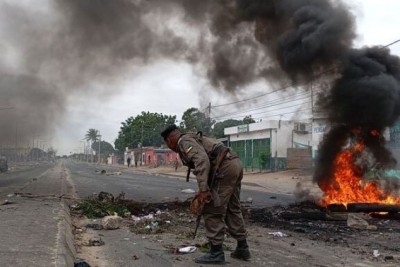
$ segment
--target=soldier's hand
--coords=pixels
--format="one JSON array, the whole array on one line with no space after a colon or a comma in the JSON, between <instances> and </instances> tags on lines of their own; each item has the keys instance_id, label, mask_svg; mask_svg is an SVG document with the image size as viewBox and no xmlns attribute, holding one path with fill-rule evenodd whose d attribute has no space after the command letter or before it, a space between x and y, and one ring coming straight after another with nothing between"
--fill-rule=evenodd
<instances>
[{"instance_id":1,"label":"soldier's hand","mask_svg":"<svg viewBox=\"0 0 400 267\"><path fill-rule=\"evenodd\" d=\"M199 199L201 203L210 203L212 198L211 192L209 191L200 191L196 194L195 198L198 198Z\"/></svg>"},{"instance_id":2,"label":"soldier's hand","mask_svg":"<svg viewBox=\"0 0 400 267\"><path fill-rule=\"evenodd\" d=\"M206 191L202 192L198 192L193 199L191 203L191 207L190 208L192 213L196 215L200 215L202 211L202 209L205 203L207 203L211 202L211 194L209 191Z\"/></svg>"}]
</instances>

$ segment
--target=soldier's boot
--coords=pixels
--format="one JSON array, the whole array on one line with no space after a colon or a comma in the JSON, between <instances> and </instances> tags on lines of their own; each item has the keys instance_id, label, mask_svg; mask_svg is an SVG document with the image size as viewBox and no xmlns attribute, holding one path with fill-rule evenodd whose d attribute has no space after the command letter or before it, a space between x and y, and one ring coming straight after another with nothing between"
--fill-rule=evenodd
<instances>
[{"instance_id":1,"label":"soldier's boot","mask_svg":"<svg viewBox=\"0 0 400 267\"><path fill-rule=\"evenodd\" d=\"M252 257L251 256L248 245L246 239L242 240L238 240L236 250L231 253L231 257L233 258L247 261L248 260Z\"/></svg>"},{"instance_id":2,"label":"soldier's boot","mask_svg":"<svg viewBox=\"0 0 400 267\"><path fill-rule=\"evenodd\" d=\"M201 256L196 258L195 261L196 263L207 264L225 264L225 257L224 253L222 249L222 244L220 245L211 245L211 248L209 252Z\"/></svg>"}]
</instances>

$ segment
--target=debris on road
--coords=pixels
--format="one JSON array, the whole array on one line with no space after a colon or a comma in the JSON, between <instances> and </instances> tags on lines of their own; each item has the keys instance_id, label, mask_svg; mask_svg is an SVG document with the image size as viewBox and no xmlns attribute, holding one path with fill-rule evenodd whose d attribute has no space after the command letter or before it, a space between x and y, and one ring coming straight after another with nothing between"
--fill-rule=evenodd
<instances>
[{"instance_id":1,"label":"debris on road","mask_svg":"<svg viewBox=\"0 0 400 267\"><path fill-rule=\"evenodd\" d=\"M88 228L96 230L102 230L103 228L104 227L100 224L96 223L89 223L91 224L86 224L85 227Z\"/></svg>"},{"instance_id":2,"label":"debris on road","mask_svg":"<svg viewBox=\"0 0 400 267\"><path fill-rule=\"evenodd\" d=\"M81 259L77 259L76 261L75 259L74 266L75 267L90 267L90 266L85 260Z\"/></svg>"},{"instance_id":3,"label":"debris on road","mask_svg":"<svg viewBox=\"0 0 400 267\"><path fill-rule=\"evenodd\" d=\"M86 245L87 246L101 246L105 245L105 242L99 237L97 238L93 238L89 239Z\"/></svg>"},{"instance_id":4,"label":"debris on road","mask_svg":"<svg viewBox=\"0 0 400 267\"><path fill-rule=\"evenodd\" d=\"M276 232L270 232L267 234L271 235L275 237L287 237L288 235L278 231Z\"/></svg>"},{"instance_id":5,"label":"debris on road","mask_svg":"<svg viewBox=\"0 0 400 267\"><path fill-rule=\"evenodd\" d=\"M121 226L122 222L122 218L119 216L115 214L112 216L105 216L102 220L102 225L103 229L108 230L112 230L119 229Z\"/></svg>"},{"instance_id":6,"label":"debris on road","mask_svg":"<svg viewBox=\"0 0 400 267\"><path fill-rule=\"evenodd\" d=\"M197 248L194 246L189 246L180 248L177 249L179 253L194 253L192 252L196 251Z\"/></svg>"},{"instance_id":7,"label":"debris on road","mask_svg":"<svg viewBox=\"0 0 400 267\"><path fill-rule=\"evenodd\" d=\"M184 189L180 192L184 193L189 194L195 193L195 190L191 189Z\"/></svg>"}]
</instances>

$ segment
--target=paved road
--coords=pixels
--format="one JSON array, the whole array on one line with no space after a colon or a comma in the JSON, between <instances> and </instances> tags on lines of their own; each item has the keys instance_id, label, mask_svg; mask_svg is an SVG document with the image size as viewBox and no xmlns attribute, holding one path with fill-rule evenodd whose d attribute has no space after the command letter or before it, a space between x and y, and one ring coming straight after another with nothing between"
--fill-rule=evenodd
<instances>
[{"instance_id":1,"label":"paved road","mask_svg":"<svg viewBox=\"0 0 400 267\"><path fill-rule=\"evenodd\" d=\"M55 266L73 266L75 250L72 244L72 231L68 219L68 211L62 200L58 196L68 194L68 189L65 172L60 164L50 163L21 163L9 172L0 174L0 262L0 266L32 267ZM14 192L22 193L22 197L14 195Z\"/></svg>"},{"instance_id":2,"label":"paved road","mask_svg":"<svg viewBox=\"0 0 400 267\"><path fill-rule=\"evenodd\" d=\"M8 195L21 190L34 180L36 180L42 176L50 168L55 166L51 163L38 163L36 164L32 163L30 164L21 164L17 166L13 167L13 170L5 173L0 173L0 198L4 198Z\"/></svg>"},{"instance_id":3,"label":"paved road","mask_svg":"<svg viewBox=\"0 0 400 267\"><path fill-rule=\"evenodd\" d=\"M183 193L182 190L187 189L191 189L197 192L197 185L194 177L187 183L184 178L168 175L159 175L147 173L137 172L131 169L97 165L71 161L67 161L66 164L78 195L81 197L86 197L104 191L117 196L120 192L124 192L126 198L140 201L159 202L177 199L185 200L193 195L191 194ZM252 207L261 207L277 205L285 205L296 201L293 195L278 194L267 192L255 184L244 184L241 197L243 201L247 200L249 197L253 199ZM105 170L107 174L101 174L100 170ZM121 175L114 174L121 171Z\"/></svg>"}]
</instances>

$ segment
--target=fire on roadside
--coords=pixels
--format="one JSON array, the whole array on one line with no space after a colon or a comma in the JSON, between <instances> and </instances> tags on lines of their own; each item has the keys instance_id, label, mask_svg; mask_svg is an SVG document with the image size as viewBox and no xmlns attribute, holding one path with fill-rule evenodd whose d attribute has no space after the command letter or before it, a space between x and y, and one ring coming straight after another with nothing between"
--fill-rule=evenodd
<instances>
[{"instance_id":1,"label":"fire on roadside","mask_svg":"<svg viewBox=\"0 0 400 267\"><path fill-rule=\"evenodd\" d=\"M344 149L339 153L334 160L333 165L334 170L332 178L330 182L319 183L319 186L324 193L323 197L320 202L323 207L332 204L341 204L347 207L348 203L367 203L390 204L400 204L400 197L393 196L389 193L385 192L378 181L367 181L364 179L365 169L359 164L357 164L357 158L365 151L365 143L361 140L351 146ZM370 135L374 136L379 135L378 131L373 130Z\"/></svg>"}]
</instances>

